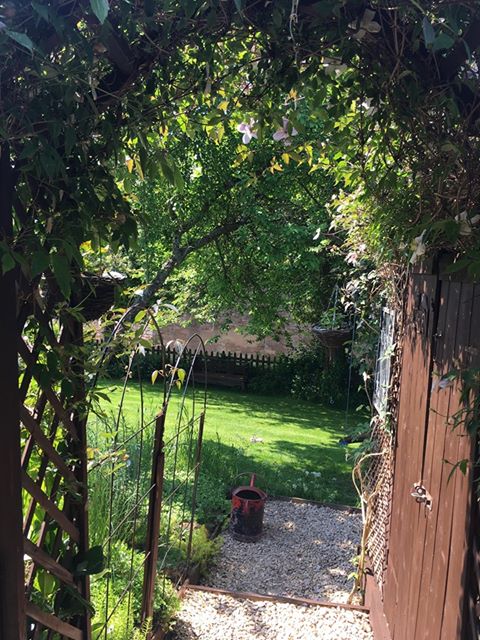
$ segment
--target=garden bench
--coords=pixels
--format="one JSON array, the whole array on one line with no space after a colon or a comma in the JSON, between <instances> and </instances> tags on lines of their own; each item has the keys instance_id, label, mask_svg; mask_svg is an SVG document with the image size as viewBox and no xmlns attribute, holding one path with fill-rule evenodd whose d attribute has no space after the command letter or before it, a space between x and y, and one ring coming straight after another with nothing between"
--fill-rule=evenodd
<instances>
[{"instance_id":1,"label":"garden bench","mask_svg":"<svg viewBox=\"0 0 480 640\"><path fill-rule=\"evenodd\" d=\"M233 388L240 388L241 390L245 390L247 380L247 376L243 373L219 372L209 372L205 375L205 371L195 371L195 382L200 383L207 383L207 385L215 385Z\"/></svg>"}]
</instances>

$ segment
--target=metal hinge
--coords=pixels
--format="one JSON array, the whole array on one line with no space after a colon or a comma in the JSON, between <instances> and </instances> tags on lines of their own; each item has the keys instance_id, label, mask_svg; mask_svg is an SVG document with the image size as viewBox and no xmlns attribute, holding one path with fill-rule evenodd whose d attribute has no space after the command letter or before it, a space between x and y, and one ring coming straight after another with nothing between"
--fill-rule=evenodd
<instances>
[{"instance_id":1,"label":"metal hinge","mask_svg":"<svg viewBox=\"0 0 480 640\"><path fill-rule=\"evenodd\" d=\"M417 503L423 503L431 512L432 508L432 497L426 489L421 483L415 483L413 487L413 491L411 492L411 496L414 497Z\"/></svg>"}]
</instances>

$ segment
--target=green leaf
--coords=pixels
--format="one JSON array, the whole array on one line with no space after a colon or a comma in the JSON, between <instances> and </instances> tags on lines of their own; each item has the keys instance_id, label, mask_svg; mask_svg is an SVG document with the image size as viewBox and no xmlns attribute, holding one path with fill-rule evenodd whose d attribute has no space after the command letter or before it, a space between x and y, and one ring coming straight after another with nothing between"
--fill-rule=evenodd
<instances>
[{"instance_id":1,"label":"green leaf","mask_svg":"<svg viewBox=\"0 0 480 640\"><path fill-rule=\"evenodd\" d=\"M159 372L158 370L154 370L151 375L151 381L153 385L155 383L157 378L159 374Z\"/></svg>"},{"instance_id":2,"label":"green leaf","mask_svg":"<svg viewBox=\"0 0 480 640\"><path fill-rule=\"evenodd\" d=\"M177 166L174 166L173 168L174 184L179 191L183 191L185 187L185 183L182 175L180 171Z\"/></svg>"},{"instance_id":3,"label":"green leaf","mask_svg":"<svg viewBox=\"0 0 480 640\"><path fill-rule=\"evenodd\" d=\"M51 22L50 18L49 9L47 6L41 4L34 1L33 2L32 0L31 5L35 12L44 20L49 23Z\"/></svg>"},{"instance_id":4,"label":"green leaf","mask_svg":"<svg viewBox=\"0 0 480 640\"><path fill-rule=\"evenodd\" d=\"M139 323L146 315L146 310L141 310L135 315L134 322L135 323Z\"/></svg>"},{"instance_id":5,"label":"green leaf","mask_svg":"<svg viewBox=\"0 0 480 640\"><path fill-rule=\"evenodd\" d=\"M471 255L466 257L459 259L455 262L449 265L445 269L445 273L454 273L466 268L470 266L472 259Z\"/></svg>"},{"instance_id":6,"label":"green leaf","mask_svg":"<svg viewBox=\"0 0 480 640\"><path fill-rule=\"evenodd\" d=\"M15 267L15 261L11 254L9 252L5 252L7 253L4 253L1 260L2 266L2 270L3 274L4 274L11 270Z\"/></svg>"},{"instance_id":7,"label":"green leaf","mask_svg":"<svg viewBox=\"0 0 480 640\"><path fill-rule=\"evenodd\" d=\"M78 554L74 559L74 568L73 572L75 576L98 574L103 570L105 561L102 546L98 544L98 546L93 547L86 551Z\"/></svg>"},{"instance_id":8,"label":"green leaf","mask_svg":"<svg viewBox=\"0 0 480 640\"><path fill-rule=\"evenodd\" d=\"M54 592L57 586L57 582L55 578L44 570L42 570L38 573L36 581L39 589L42 596L46 598Z\"/></svg>"},{"instance_id":9,"label":"green leaf","mask_svg":"<svg viewBox=\"0 0 480 640\"><path fill-rule=\"evenodd\" d=\"M422 21L422 26L425 43L428 46L432 45L435 39L435 31L432 25L426 15Z\"/></svg>"},{"instance_id":10,"label":"green leaf","mask_svg":"<svg viewBox=\"0 0 480 640\"><path fill-rule=\"evenodd\" d=\"M53 351L49 351L46 356L47 360L48 369L52 375L56 373L57 372L58 364L59 364L57 355Z\"/></svg>"},{"instance_id":11,"label":"green leaf","mask_svg":"<svg viewBox=\"0 0 480 640\"><path fill-rule=\"evenodd\" d=\"M98 19L102 25L105 21L109 12L109 5L108 0L90 0L90 5L93 12Z\"/></svg>"},{"instance_id":12,"label":"green leaf","mask_svg":"<svg viewBox=\"0 0 480 640\"><path fill-rule=\"evenodd\" d=\"M36 48L34 44L30 38L24 33L13 31L7 29L5 32L10 38L19 44L27 49L31 54Z\"/></svg>"},{"instance_id":13,"label":"green leaf","mask_svg":"<svg viewBox=\"0 0 480 640\"><path fill-rule=\"evenodd\" d=\"M67 156L69 156L76 143L76 135L75 131L72 126L65 129L65 152Z\"/></svg>"},{"instance_id":14,"label":"green leaf","mask_svg":"<svg viewBox=\"0 0 480 640\"><path fill-rule=\"evenodd\" d=\"M49 264L49 256L47 252L43 250L41 250L33 253L31 264L31 276L34 278L42 273L48 268Z\"/></svg>"},{"instance_id":15,"label":"green leaf","mask_svg":"<svg viewBox=\"0 0 480 640\"><path fill-rule=\"evenodd\" d=\"M175 185L175 176L174 172L167 159L162 153L159 157L160 166L163 174L167 180L170 184Z\"/></svg>"},{"instance_id":16,"label":"green leaf","mask_svg":"<svg viewBox=\"0 0 480 640\"><path fill-rule=\"evenodd\" d=\"M435 39L433 43L432 50L435 51L443 50L447 50L451 48L455 42L454 38L449 35L445 33L440 33Z\"/></svg>"},{"instance_id":17,"label":"green leaf","mask_svg":"<svg viewBox=\"0 0 480 640\"><path fill-rule=\"evenodd\" d=\"M243 8L243 0L234 0L234 3L236 7L238 12L242 12Z\"/></svg>"},{"instance_id":18,"label":"green leaf","mask_svg":"<svg viewBox=\"0 0 480 640\"><path fill-rule=\"evenodd\" d=\"M444 461L445 463L453 465L448 477L447 481L447 485L449 483L454 474L457 469L459 469L464 476L465 476L468 469L469 460L467 459L463 459L459 461L454 464L445 459Z\"/></svg>"},{"instance_id":19,"label":"green leaf","mask_svg":"<svg viewBox=\"0 0 480 640\"><path fill-rule=\"evenodd\" d=\"M66 299L69 298L71 291L71 278L69 262L62 254L53 254L51 257L51 263L54 275L61 292Z\"/></svg>"}]
</instances>

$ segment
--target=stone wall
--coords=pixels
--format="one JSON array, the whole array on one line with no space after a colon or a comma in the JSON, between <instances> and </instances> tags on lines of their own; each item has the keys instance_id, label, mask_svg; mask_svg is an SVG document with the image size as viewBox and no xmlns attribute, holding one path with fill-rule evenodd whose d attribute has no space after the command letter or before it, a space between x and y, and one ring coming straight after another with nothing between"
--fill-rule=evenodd
<instances>
[{"instance_id":1,"label":"stone wall","mask_svg":"<svg viewBox=\"0 0 480 640\"><path fill-rule=\"evenodd\" d=\"M309 342L312 338L310 327L291 324L287 325L287 330L290 335L290 341L284 339L279 341L268 337L258 341L255 336L241 332L243 328L247 326L247 317L233 314L232 319L232 328L222 332L221 323L207 324L201 324L187 317L182 318L181 322L177 324L172 324L162 327L162 335L165 343L174 340L186 341L193 333L198 333L206 343L208 351L219 352L232 352L248 354L275 355L288 354L301 345Z\"/></svg>"}]
</instances>

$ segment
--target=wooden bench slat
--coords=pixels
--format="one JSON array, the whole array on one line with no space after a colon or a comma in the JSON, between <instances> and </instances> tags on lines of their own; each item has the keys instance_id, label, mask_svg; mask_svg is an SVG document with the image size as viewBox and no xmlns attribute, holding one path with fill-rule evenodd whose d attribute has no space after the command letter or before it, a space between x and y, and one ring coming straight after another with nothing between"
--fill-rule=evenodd
<instances>
[{"instance_id":1,"label":"wooden bench slat","mask_svg":"<svg viewBox=\"0 0 480 640\"><path fill-rule=\"evenodd\" d=\"M246 380L246 376L242 375L227 373L213 372L206 375L202 372L195 373L195 379L197 382L204 383L220 384L226 386L245 388Z\"/></svg>"}]
</instances>

